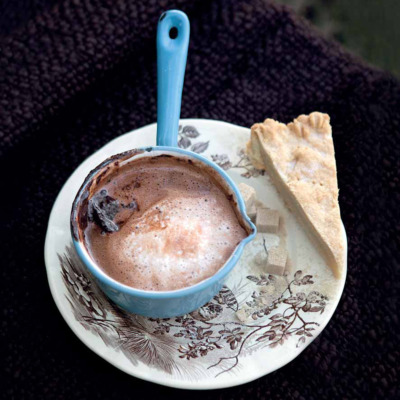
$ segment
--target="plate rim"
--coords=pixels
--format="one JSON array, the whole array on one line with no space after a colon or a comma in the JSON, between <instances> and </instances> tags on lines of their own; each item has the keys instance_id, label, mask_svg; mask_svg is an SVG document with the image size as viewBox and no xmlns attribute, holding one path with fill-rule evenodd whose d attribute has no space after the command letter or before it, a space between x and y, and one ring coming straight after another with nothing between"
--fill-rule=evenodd
<instances>
[{"instance_id":1,"label":"plate rim","mask_svg":"<svg viewBox=\"0 0 400 400\"><path fill-rule=\"evenodd\" d=\"M85 158L74 170L62 186L59 191L49 214L46 230L44 250L44 257L47 279L52 297L61 315L66 323L80 341L98 356L125 373L136 378L161 385L178 389L193 390L209 390L220 389L238 386L248 383L267 375L281 368L296 359L323 331L331 320L337 308L342 297L347 278L348 246L346 231L342 220L342 231L345 241L345 267L338 288L337 303L332 305L331 315L321 322L318 333L306 344L301 348L294 349L294 356L280 362L275 362L275 366L267 371L258 369L249 377L247 376L242 380L239 375L234 377L234 381L223 382L215 384L211 380L206 383L200 383L196 381L186 381L180 378L173 380L164 380L150 376L145 372L141 373L140 369L133 371L114 362L114 358L99 353L88 337L91 333L85 330L79 330L74 322L72 322L71 313L66 312L65 308L58 299L55 286L52 282L50 274L50 249L51 240L49 240L51 222L55 218L55 212L63 191L70 184L78 170L86 165L92 158L117 141L135 132L148 129L158 124L154 122L122 134L107 142L94 152ZM237 129L249 131L249 128L219 120L196 118L179 119L179 124L196 124L196 122L204 123L205 122L211 125L224 125Z\"/></svg>"}]
</instances>

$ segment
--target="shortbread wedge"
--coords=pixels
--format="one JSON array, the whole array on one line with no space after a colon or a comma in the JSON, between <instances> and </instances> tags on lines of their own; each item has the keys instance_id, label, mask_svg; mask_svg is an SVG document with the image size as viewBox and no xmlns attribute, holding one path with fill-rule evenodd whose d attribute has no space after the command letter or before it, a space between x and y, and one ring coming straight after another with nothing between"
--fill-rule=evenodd
<instances>
[{"instance_id":1,"label":"shortbread wedge","mask_svg":"<svg viewBox=\"0 0 400 400\"><path fill-rule=\"evenodd\" d=\"M251 138L247 145L247 154L255 167L267 171L288 206L296 215L305 229L321 251L329 267L333 270L335 277L340 278L344 267L345 249L338 199L338 188L336 172L336 165L330 120L329 115L316 112L307 115L302 115L287 125L283 124L271 119L267 119L262 123L254 124L251 129Z\"/></svg>"}]
</instances>

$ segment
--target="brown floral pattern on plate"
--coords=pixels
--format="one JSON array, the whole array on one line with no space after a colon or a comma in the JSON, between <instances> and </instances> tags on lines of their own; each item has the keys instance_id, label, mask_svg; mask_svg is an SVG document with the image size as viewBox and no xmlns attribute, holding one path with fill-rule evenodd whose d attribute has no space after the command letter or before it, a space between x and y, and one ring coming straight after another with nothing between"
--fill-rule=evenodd
<instances>
[{"instance_id":1,"label":"brown floral pattern on plate","mask_svg":"<svg viewBox=\"0 0 400 400\"><path fill-rule=\"evenodd\" d=\"M272 348L281 345L291 337L298 337L296 347L305 343L307 337L312 337L314 329L320 324L307 319L311 313L324 313L328 298L315 290L307 294L300 290L295 293L293 289L314 284L313 277L298 270L287 284L285 289L266 306L260 300L268 286L274 285L276 277L269 275L248 275L232 288L226 286L208 303L192 313L175 318L161 319L148 318L128 313L122 310L105 296L80 260L71 244L59 258L62 276L68 292L66 296L72 308L76 320L87 330L101 338L105 345L122 352L135 365L141 362L170 374L178 374L187 379L192 379L198 373L208 376L217 376L224 373L237 370L240 359L264 347ZM237 298L244 295L249 299L246 304L252 311L250 322L241 324L234 313L240 308Z\"/></svg>"},{"instance_id":2,"label":"brown floral pattern on plate","mask_svg":"<svg viewBox=\"0 0 400 400\"><path fill-rule=\"evenodd\" d=\"M244 149L239 149L237 153L238 160L232 161L227 154L212 154L211 159L224 170L235 169L244 169L244 172L240 175L246 178L256 177L265 174L265 171L254 168L249 159L245 153ZM189 125L184 126L180 125L178 135L178 145L180 148L187 149L199 154L204 152L208 149L209 141L203 141L199 138L201 134L196 127Z\"/></svg>"}]
</instances>

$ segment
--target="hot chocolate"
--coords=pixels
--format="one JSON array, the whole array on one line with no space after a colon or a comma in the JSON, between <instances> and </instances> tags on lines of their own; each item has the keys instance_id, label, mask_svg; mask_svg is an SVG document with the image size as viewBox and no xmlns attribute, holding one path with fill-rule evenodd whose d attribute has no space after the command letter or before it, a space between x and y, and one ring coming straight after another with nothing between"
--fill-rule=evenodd
<instances>
[{"instance_id":1,"label":"hot chocolate","mask_svg":"<svg viewBox=\"0 0 400 400\"><path fill-rule=\"evenodd\" d=\"M113 279L138 289L157 291L175 290L193 285L213 275L223 266L238 244L249 234L237 214L233 200L214 173L188 159L165 156L143 157L132 161L125 165L113 165L113 169L99 179L91 189L87 204L86 221L83 225L83 239L88 252L100 268Z\"/></svg>"}]
</instances>

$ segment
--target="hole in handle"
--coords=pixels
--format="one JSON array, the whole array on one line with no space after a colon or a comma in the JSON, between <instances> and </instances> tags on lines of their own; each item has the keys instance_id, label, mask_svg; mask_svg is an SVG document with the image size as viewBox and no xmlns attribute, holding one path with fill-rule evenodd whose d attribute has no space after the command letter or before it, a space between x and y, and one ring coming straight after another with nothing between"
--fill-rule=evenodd
<instances>
[{"instance_id":1,"label":"hole in handle","mask_svg":"<svg viewBox=\"0 0 400 400\"><path fill-rule=\"evenodd\" d=\"M176 27L172 27L169 32L169 37L172 39L176 39L178 35L178 29Z\"/></svg>"}]
</instances>

